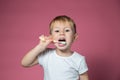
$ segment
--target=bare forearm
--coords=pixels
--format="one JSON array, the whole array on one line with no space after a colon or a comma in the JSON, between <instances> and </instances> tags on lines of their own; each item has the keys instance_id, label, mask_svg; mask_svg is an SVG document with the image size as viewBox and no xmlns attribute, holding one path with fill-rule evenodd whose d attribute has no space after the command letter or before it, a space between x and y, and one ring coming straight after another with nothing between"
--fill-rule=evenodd
<instances>
[{"instance_id":1,"label":"bare forearm","mask_svg":"<svg viewBox=\"0 0 120 80\"><path fill-rule=\"evenodd\" d=\"M89 80L89 78L87 72L85 73L81 75L80 74L80 79L78 80Z\"/></svg>"},{"instance_id":2,"label":"bare forearm","mask_svg":"<svg viewBox=\"0 0 120 80\"><path fill-rule=\"evenodd\" d=\"M51 37L48 37L43 35L41 36L40 37L40 43L34 48L27 53L23 58L21 62L21 64L25 67L29 67L34 65L38 63L37 58L39 54L43 52L52 41Z\"/></svg>"},{"instance_id":3,"label":"bare forearm","mask_svg":"<svg viewBox=\"0 0 120 80\"><path fill-rule=\"evenodd\" d=\"M40 45L38 45L35 47L26 54L23 58L21 62L22 66L27 67L31 66L37 58L38 55L46 49L44 48Z\"/></svg>"}]
</instances>

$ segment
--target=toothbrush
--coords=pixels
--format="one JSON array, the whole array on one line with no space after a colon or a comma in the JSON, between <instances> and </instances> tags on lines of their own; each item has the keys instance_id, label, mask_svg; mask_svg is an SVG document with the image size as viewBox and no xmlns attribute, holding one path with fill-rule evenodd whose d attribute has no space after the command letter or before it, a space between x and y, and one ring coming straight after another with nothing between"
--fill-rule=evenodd
<instances>
[{"instance_id":1,"label":"toothbrush","mask_svg":"<svg viewBox=\"0 0 120 80\"><path fill-rule=\"evenodd\" d=\"M57 43L64 44L65 46L66 42L60 41L62 42L56 41L58 40L53 40L54 43ZM44 35L43 35L38 38L44 42L45 40Z\"/></svg>"},{"instance_id":2,"label":"toothbrush","mask_svg":"<svg viewBox=\"0 0 120 80\"><path fill-rule=\"evenodd\" d=\"M65 45L67 43L65 42L58 42Z\"/></svg>"},{"instance_id":3,"label":"toothbrush","mask_svg":"<svg viewBox=\"0 0 120 80\"><path fill-rule=\"evenodd\" d=\"M66 44L66 42L60 41L61 42L54 40L52 41L55 43Z\"/></svg>"}]
</instances>

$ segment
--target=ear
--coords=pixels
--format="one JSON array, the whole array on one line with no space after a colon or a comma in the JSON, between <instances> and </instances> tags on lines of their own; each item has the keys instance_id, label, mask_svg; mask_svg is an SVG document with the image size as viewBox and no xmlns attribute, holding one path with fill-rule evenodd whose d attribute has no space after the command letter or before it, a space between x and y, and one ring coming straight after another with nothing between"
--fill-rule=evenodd
<instances>
[{"instance_id":1,"label":"ear","mask_svg":"<svg viewBox=\"0 0 120 80\"><path fill-rule=\"evenodd\" d=\"M74 35L74 39L75 41L78 37L78 34L76 32Z\"/></svg>"}]
</instances>

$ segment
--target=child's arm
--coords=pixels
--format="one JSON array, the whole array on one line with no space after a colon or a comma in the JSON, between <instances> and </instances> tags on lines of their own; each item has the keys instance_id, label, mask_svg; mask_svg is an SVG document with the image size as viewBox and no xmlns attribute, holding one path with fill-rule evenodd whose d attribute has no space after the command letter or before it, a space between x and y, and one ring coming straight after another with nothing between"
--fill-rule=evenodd
<instances>
[{"instance_id":1,"label":"child's arm","mask_svg":"<svg viewBox=\"0 0 120 80\"><path fill-rule=\"evenodd\" d=\"M40 43L26 54L23 58L21 62L22 66L26 67L30 67L35 65L39 63L38 62L37 58L40 53L41 53L47 48L48 44L50 44L52 41L50 37L41 36L40 39ZM43 41L43 39L44 39L44 40Z\"/></svg>"},{"instance_id":2,"label":"child's arm","mask_svg":"<svg viewBox=\"0 0 120 80\"><path fill-rule=\"evenodd\" d=\"M84 73L79 76L80 79L78 80L89 80L88 73L86 72Z\"/></svg>"}]
</instances>

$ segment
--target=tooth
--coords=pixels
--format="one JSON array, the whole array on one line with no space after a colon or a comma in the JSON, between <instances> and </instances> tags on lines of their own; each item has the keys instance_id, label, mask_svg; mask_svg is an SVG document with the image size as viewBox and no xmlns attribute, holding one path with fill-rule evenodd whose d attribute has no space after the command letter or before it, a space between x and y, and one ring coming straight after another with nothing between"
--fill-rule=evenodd
<instances>
[{"instance_id":1,"label":"tooth","mask_svg":"<svg viewBox=\"0 0 120 80\"><path fill-rule=\"evenodd\" d=\"M62 44L66 44L66 42L59 42Z\"/></svg>"}]
</instances>

